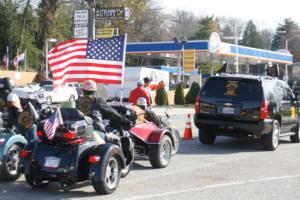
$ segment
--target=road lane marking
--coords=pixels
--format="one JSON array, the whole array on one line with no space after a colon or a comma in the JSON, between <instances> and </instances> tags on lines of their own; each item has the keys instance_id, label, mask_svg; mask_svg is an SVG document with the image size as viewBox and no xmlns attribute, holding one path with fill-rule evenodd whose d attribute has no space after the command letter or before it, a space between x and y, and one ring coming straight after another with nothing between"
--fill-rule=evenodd
<instances>
[{"instance_id":1,"label":"road lane marking","mask_svg":"<svg viewBox=\"0 0 300 200\"><path fill-rule=\"evenodd\" d=\"M184 193L199 191L205 190L218 188L232 186L247 184L252 183L259 183L272 181L288 179L300 178L300 175L286 175L286 176L266 177L267 178L258 179L254 179L250 180L233 182L216 184L200 187L190 188L192 189L174 191L158 194L150 195L138 196L122 199L125 200L131 200L148 199L162 197L179 194Z\"/></svg>"}]
</instances>

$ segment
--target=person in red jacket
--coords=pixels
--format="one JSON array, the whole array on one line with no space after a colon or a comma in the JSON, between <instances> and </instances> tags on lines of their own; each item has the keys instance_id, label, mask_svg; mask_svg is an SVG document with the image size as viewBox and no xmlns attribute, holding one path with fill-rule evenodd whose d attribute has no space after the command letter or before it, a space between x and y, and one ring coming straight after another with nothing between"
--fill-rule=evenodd
<instances>
[{"instance_id":1,"label":"person in red jacket","mask_svg":"<svg viewBox=\"0 0 300 200\"><path fill-rule=\"evenodd\" d=\"M148 94L144 88L143 85L143 81L139 80L137 83L137 87L131 91L129 97L128 101L134 105L137 105L137 102L138 98L143 97L146 99L148 106L151 106L151 102L150 98Z\"/></svg>"}]
</instances>

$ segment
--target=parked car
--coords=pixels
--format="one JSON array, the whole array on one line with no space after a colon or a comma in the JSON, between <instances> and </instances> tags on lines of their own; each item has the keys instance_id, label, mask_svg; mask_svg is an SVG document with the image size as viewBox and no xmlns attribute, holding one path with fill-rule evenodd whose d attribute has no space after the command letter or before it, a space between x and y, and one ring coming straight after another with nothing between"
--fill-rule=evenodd
<instances>
[{"instance_id":1,"label":"parked car","mask_svg":"<svg viewBox=\"0 0 300 200\"><path fill-rule=\"evenodd\" d=\"M300 143L299 134L299 104L292 91L287 83L276 78L246 75L221 74L223 75L210 77L205 84L197 97L195 104L195 111L194 122L199 130L199 139L202 144L213 144L218 135L238 137L250 135L260 139L265 150L275 150L279 144L279 138L285 136L290 136L291 143Z\"/></svg>"},{"instance_id":2,"label":"parked car","mask_svg":"<svg viewBox=\"0 0 300 200\"><path fill-rule=\"evenodd\" d=\"M40 87L47 85L53 85L53 81L51 80L46 80L42 81L40 84L39 83Z\"/></svg>"},{"instance_id":3,"label":"parked car","mask_svg":"<svg viewBox=\"0 0 300 200\"><path fill-rule=\"evenodd\" d=\"M16 87L12 89L12 93L13 93L17 94L20 98L25 99L33 99L35 98L35 94L40 88L40 86L36 84L31 84L29 85Z\"/></svg>"},{"instance_id":4,"label":"parked car","mask_svg":"<svg viewBox=\"0 0 300 200\"><path fill-rule=\"evenodd\" d=\"M75 88L78 94L78 96L79 96L83 95L83 91L81 85L79 83L75 82L72 82L64 84L68 87Z\"/></svg>"},{"instance_id":5,"label":"parked car","mask_svg":"<svg viewBox=\"0 0 300 200\"><path fill-rule=\"evenodd\" d=\"M46 102L49 104L54 103L52 102L58 103L56 102L74 101L78 99L78 95L76 89L64 86L55 88L54 87L53 85L46 85L42 87L41 88L37 93L37 97L40 101L41 102Z\"/></svg>"}]
</instances>

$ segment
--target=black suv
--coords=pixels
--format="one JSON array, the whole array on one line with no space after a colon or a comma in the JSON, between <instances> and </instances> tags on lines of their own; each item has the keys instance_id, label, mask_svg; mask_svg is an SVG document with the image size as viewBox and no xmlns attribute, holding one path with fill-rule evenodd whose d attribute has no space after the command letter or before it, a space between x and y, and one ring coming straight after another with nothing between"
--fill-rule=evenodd
<instances>
[{"instance_id":1,"label":"black suv","mask_svg":"<svg viewBox=\"0 0 300 200\"><path fill-rule=\"evenodd\" d=\"M290 88L287 83L276 78L249 75L233 74L222 74L218 76L213 76L209 78L201 90L196 100L195 107L196 112L194 118L195 125L199 128L199 138L201 143L206 144L213 144L217 136L221 135L226 136L238 137L243 136L253 136L260 139L265 150L275 150L279 144L279 138L283 136L290 136L291 142L296 143L300 143L299 132L299 105Z\"/></svg>"}]
</instances>

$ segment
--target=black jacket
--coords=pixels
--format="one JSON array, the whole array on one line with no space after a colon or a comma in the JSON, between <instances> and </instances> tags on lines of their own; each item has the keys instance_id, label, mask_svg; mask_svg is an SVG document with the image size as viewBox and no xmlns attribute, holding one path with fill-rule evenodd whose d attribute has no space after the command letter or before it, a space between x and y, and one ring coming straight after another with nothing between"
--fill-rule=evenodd
<instances>
[{"instance_id":1,"label":"black jacket","mask_svg":"<svg viewBox=\"0 0 300 200\"><path fill-rule=\"evenodd\" d=\"M92 108L91 106L92 111L88 112L90 114L87 114L88 116L92 118L94 122L95 128L99 129L103 129L101 127L101 118L110 120L111 127L112 126L120 130L123 128L127 129L125 128L128 126L130 126L130 121L121 115L114 109L109 105L106 102L103 98L99 97L95 98L91 98L93 102ZM83 98L79 98L81 99L78 99L77 106L81 100ZM76 107L80 109L79 106ZM84 113L86 114L87 113L83 112Z\"/></svg>"}]
</instances>

